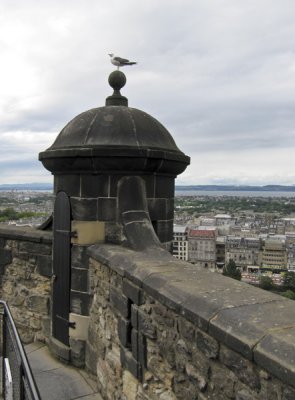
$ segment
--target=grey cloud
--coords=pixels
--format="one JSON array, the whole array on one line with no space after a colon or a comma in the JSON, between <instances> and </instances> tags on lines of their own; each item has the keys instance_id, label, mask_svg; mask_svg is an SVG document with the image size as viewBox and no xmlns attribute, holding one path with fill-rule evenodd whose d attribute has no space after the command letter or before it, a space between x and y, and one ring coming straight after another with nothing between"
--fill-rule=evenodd
<instances>
[{"instance_id":1,"label":"grey cloud","mask_svg":"<svg viewBox=\"0 0 295 400\"><path fill-rule=\"evenodd\" d=\"M261 151L262 157L266 149L280 149L283 156L286 148L294 148L295 104L295 27L294 23L295 11L293 0L284 0L283 4L273 0L248 1L212 0L182 0L138 2L134 0L89 1L86 8L82 0L73 2L52 0L39 3L29 0L25 4L19 0L2 6L6 21L13 21L15 40L8 37L2 46L8 56L13 51L23 57L28 67L24 72L20 68L17 74L23 74L23 80L32 79L27 89L18 88L1 98L0 133L12 130L59 132L68 121L78 114L90 108L104 105L105 98L112 92L106 80L112 68L106 54L111 51L137 60L140 64L125 71L128 83L121 91L129 100L130 106L145 110L164 124L173 135L180 149L195 156L200 152L207 155L208 168L213 165L215 151L224 153L224 163L218 168L225 173L225 181L230 178L227 171L227 161L231 151L242 155L247 151ZM278 164L275 171L283 180L285 172ZM194 162L190 174L199 175ZM14 77L7 77L13 89ZM13 154L13 144L6 152Z\"/></svg>"}]
</instances>

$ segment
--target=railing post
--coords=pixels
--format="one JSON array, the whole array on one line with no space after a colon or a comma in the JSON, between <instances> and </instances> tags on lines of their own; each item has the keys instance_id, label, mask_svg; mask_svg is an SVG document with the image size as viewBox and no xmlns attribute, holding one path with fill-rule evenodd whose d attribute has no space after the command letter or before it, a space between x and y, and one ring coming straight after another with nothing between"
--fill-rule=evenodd
<instances>
[{"instance_id":1,"label":"railing post","mask_svg":"<svg viewBox=\"0 0 295 400\"><path fill-rule=\"evenodd\" d=\"M3 326L2 337L3 342L2 345L2 350L3 355L2 364L2 394L4 399L6 398L5 385L5 358L10 358L7 350L8 336L8 324L10 331L10 338L12 345L13 349L12 349L19 359L20 363L16 362L17 365L13 365L11 362L11 368L18 369L19 389L19 397L17 400L31 399L32 400L41 400L41 398L32 373L27 357L20 339L14 322L8 306L4 301L0 300L0 303L3 307L3 313L2 311L3 318L2 322ZM25 380L28 383L26 388L24 384ZM16 386L13 384L14 388ZM16 397L13 395L14 399Z\"/></svg>"}]
</instances>

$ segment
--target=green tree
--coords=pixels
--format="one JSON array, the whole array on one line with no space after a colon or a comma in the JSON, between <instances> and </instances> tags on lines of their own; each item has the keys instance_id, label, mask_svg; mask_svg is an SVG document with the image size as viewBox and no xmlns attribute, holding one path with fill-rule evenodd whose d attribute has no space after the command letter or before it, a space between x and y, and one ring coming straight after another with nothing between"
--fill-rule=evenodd
<instances>
[{"instance_id":1,"label":"green tree","mask_svg":"<svg viewBox=\"0 0 295 400\"><path fill-rule=\"evenodd\" d=\"M295 291L295 273L289 271L285 273L284 280L284 286L288 289L294 291Z\"/></svg>"},{"instance_id":2,"label":"green tree","mask_svg":"<svg viewBox=\"0 0 295 400\"><path fill-rule=\"evenodd\" d=\"M283 291L282 296L283 296L292 300L295 300L295 294L292 290L288 290L284 292Z\"/></svg>"},{"instance_id":3,"label":"green tree","mask_svg":"<svg viewBox=\"0 0 295 400\"><path fill-rule=\"evenodd\" d=\"M237 280L241 280L241 272L239 268L237 267L235 262L231 259L230 259L228 263L225 266L223 270L223 275L230 277Z\"/></svg>"},{"instance_id":4,"label":"green tree","mask_svg":"<svg viewBox=\"0 0 295 400\"><path fill-rule=\"evenodd\" d=\"M273 284L272 279L270 276L261 276L259 282L259 287L265 290L271 290L273 288Z\"/></svg>"}]
</instances>

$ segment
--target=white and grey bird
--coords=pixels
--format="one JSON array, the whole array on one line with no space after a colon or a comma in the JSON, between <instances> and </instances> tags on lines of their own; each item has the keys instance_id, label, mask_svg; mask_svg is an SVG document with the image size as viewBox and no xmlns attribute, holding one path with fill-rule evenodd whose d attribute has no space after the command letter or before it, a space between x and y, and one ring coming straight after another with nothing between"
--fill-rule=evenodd
<instances>
[{"instance_id":1,"label":"white and grey bird","mask_svg":"<svg viewBox=\"0 0 295 400\"><path fill-rule=\"evenodd\" d=\"M117 69L119 69L119 67L123 67L124 66L137 64L137 62L133 62L123 58L115 56L113 53L110 53L109 55L111 58L111 63L116 66L117 66Z\"/></svg>"}]
</instances>

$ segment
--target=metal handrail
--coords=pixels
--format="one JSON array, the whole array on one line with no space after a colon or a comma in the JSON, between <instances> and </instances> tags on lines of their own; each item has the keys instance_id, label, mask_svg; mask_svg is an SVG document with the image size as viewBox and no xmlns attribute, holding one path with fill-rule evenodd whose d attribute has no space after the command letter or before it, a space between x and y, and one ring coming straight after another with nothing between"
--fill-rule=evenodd
<instances>
[{"instance_id":1,"label":"metal handrail","mask_svg":"<svg viewBox=\"0 0 295 400\"><path fill-rule=\"evenodd\" d=\"M7 348L7 329L8 323L11 329L14 341L16 345L14 351L18 353L20 364L16 366L12 365L12 368L20 368L21 379L20 380L20 392L18 397L13 396L14 399L21 400L28 398L26 395L26 390L29 390L30 399L35 400L42 400L40 395L34 378L31 369L23 346L9 308L6 302L0 299L0 303L3 307L2 315L3 313L2 340L2 346L3 350L2 359L2 392L5 400L5 359L8 355ZM25 387L24 379L25 377L27 387Z\"/></svg>"}]
</instances>

